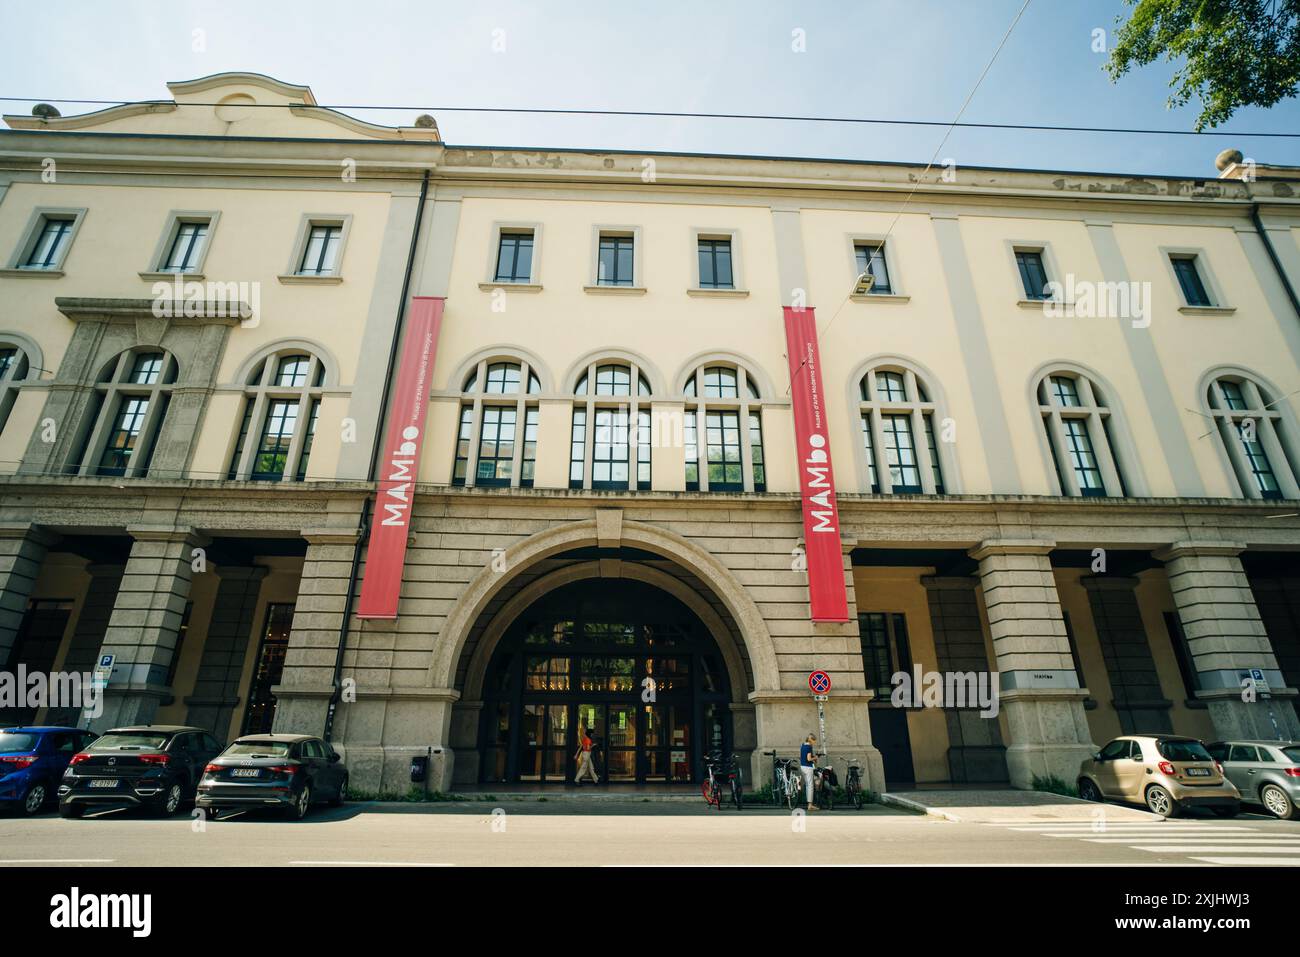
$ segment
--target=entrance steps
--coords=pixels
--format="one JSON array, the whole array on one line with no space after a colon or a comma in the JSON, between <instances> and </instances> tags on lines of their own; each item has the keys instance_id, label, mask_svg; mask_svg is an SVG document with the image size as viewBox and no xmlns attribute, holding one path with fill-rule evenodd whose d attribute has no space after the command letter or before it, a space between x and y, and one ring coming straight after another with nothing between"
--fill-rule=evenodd
<instances>
[{"instance_id":1,"label":"entrance steps","mask_svg":"<svg viewBox=\"0 0 1300 957\"><path fill-rule=\"evenodd\" d=\"M478 787L473 789L457 788L453 793L464 796L468 801L481 801L490 796L503 800L518 801L571 801L588 803L601 801L628 802L703 802L698 786L687 789L676 788L621 786L607 787L562 787L542 788Z\"/></svg>"}]
</instances>

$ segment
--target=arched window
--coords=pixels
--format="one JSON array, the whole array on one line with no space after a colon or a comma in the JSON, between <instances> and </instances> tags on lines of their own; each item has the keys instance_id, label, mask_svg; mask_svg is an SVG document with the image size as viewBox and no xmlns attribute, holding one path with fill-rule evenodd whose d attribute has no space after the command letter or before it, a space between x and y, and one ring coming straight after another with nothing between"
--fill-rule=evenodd
<instances>
[{"instance_id":1,"label":"arched window","mask_svg":"<svg viewBox=\"0 0 1300 957\"><path fill-rule=\"evenodd\" d=\"M0 432L2 434L22 384L31 372L31 362L25 350L17 344L0 337Z\"/></svg>"},{"instance_id":2,"label":"arched window","mask_svg":"<svg viewBox=\"0 0 1300 957\"><path fill-rule=\"evenodd\" d=\"M648 400L651 393L649 382L634 363L616 362L592 362L579 377L574 387L569 484L571 488L644 490L651 488L651 415Z\"/></svg>"},{"instance_id":3,"label":"arched window","mask_svg":"<svg viewBox=\"0 0 1300 957\"><path fill-rule=\"evenodd\" d=\"M1066 496L1125 496L1127 491L1112 437L1111 412L1102 389L1091 379L1074 371L1056 370L1042 377L1036 388L1036 395L1060 493Z\"/></svg>"},{"instance_id":4,"label":"arched window","mask_svg":"<svg viewBox=\"0 0 1300 957\"><path fill-rule=\"evenodd\" d=\"M683 386L686 489L705 491L766 491L766 478L761 416L762 400L755 379L738 363L708 362L696 367L688 376Z\"/></svg>"},{"instance_id":5,"label":"arched window","mask_svg":"<svg viewBox=\"0 0 1300 957\"><path fill-rule=\"evenodd\" d=\"M468 376L464 386L452 480L453 485L517 487L533 486L536 459L539 408L536 401L526 399L541 393L540 380L525 362L482 360Z\"/></svg>"},{"instance_id":6,"label":"arched window","mask_svg":"<svg viewBox=\"0 0 1300 957\"><path fill-rule=\"evenodd\" d=\"M938 411L925 386L912 370L899 366L884 365L868 370L858 383L861 446L865 459L868 482L872 492L885 493L941 494L945 492L943 457L936 442L935 421Z\"/></svg>"},{"instance_id":7,"label":"arched window","mask_svg":"<svg viewBox=\"0 0 1300 957\"><path fill-rule=\"evenodd\" d=\"M325 367L317 355L296 349L288 349L269 355L254 365L245 382L245 399L241 422L227 477L231 479L260 481L305 480L323 393Z\"/></svg>"},{"instance_id":8,"label":"arched window","mask_svg":"<svg viewBox=\"0 0 1300 957\"><path fill-rule=\"evenodd\" d=\"M84 430L78 453L66 468L70 474L138 477L146 475L179 371L175 358L163 350L141 348L122 352L105 366L97 382L84 419Z\"/></svg>"},{"instance_id":9,"label":"arched window","mask_svg":"<svg viewBox=\"0 0 1300 957\"><path fill-rule=\"evenodd\" d=\"M1294 452L1284 428L1283 416L1278 407L1279 400L1260 384L1244 375L1224 373L1209 384L1206 396L1208 407L1244 497L1265 499L1294 498L1298 496Z\"/></svg>"}]
</instances>

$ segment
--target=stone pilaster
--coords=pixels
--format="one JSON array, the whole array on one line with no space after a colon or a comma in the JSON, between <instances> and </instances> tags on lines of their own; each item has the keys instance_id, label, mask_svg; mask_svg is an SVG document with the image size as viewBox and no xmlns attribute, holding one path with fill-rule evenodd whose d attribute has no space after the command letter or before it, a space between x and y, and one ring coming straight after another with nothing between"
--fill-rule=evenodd
<instances>
[{"instance_id":1,"label":"stone pilaster","mask_svg":"<svg viewBox=\"0 0 1300 957\"><path fill-rule=\"evenodd\" d=\"M302 536L308 541L281 683L272 689L277 701L274 725L275 732L320 734L324 726L330 698L333 692L333 679L354 552L360 534L355 527L304 528Z\"/></svg>"},{"instance_id":2,"label":"stone pilaster","mask_svg":"<svg viewBox=\"0 0 1300 957\"><path fill-rule=\"evenodd\" d=\"M1197 697L1204 700L1217 733L1222 738L1300 739L1300 726L1294 709L1278 698L1295 699L1296 689L1287 687L1261 619L1248 580L1239 557L1245 545L1219 541L1180 541L1157 551L1154 556L1163 561L1198 680ZM1242 678L1253 669L1261 670L1273 697L1251 700L1243 693Z\"/></svg>"},{"instance_id":3,"label":"stone pilaster","mask_svg":"<svg viewBox=\"0 0 1300 957\"><path fill-rule=\"evenodd\" d=\"M4 667L11 656L36 580L49 548L56 540L56 536L33 524L27 523L0 523L0 667Z\"/></svg>"},{"instance_id":4,"label":"stone pilaster","mask_svg":"<svg viewBox=\"0 0 1300 957\"><path fill-rule=\"evenodd\" d=\"M979 579L972 576L923 576L920 583L926 588L938 670L943 673L974 673L990 671L976 596ZM984 718L976 707L944 709L949 739L948 760L950 781L964 783L1008 781L1005 747L996 717Z\"/></svg>"},{"instance_id":5,"label":"stone pilaster","mask_svg":"<svg viewBox=\"0 0 1300 957\"><path fill-rule=\"evenodd\" d=\"M209 542L193 528L162 526L129 526L127 530L134 540L100 652L116 656L114 670L104 694L104 711L90 726L95 730L153 720L160 701L171 693L165 682L191 588L193 550Z\"/></svg>"},{"instance_id":6,"label":"stone pilaster","mask_svg":"<svg viewBox=\"0 0 1300 957\"><path fill-rule=\"evenodd\" d=\"M113 611L124 571L124 565L95 563L87 566L86 571L91 577L76 620L69 646L61 666L62 671L86 674L94 671ZM79 707L50 708L43 720L51 725L81 725L87 717Z\"/></svg>"},{"instance_id":7,"label":"stone pilaster","mask_svg":"<svg viewBox=\"0 0 1300 957\"><path fill-rule=\"evenodd\" d=\"M262 566L245 567L228 566L215 568L220 581L201 656L193 692L184 701L188 705L186 723L208 729L221 739L226 736L235 709L240 704L239 687L248 653L261 585L269 570Z\"/></svg>"},{"instance_id":8,"label":"stone pilaster","mask_svg":"<svg viewBox=\"0 0 1300 957\"><path fill-rule=\"evenodd\" d=\"M979 574L1000 680L1000 706L1007 718L1008 735L1007 764L1012 785L1029 789L1035 776L1056 776L1070 785L1076 780L1080 763L1094 751L1083 706L1086 691L1078 687L1049 556L1055 542L1026 539L994 539L983 542L969 553L979 562Z\"/></svg>"}]
</instances>

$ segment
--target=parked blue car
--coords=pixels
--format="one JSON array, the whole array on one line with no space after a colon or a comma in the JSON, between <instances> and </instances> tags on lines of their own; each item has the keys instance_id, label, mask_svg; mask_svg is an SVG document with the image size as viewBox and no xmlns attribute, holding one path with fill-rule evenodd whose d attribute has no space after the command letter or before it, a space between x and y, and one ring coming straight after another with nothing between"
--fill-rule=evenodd
<instances>
[{"instance_id":1,"label":"parked blue car","mask_svg":"<svg viewBox=\"0 0 1300 957\"><path fill-rule=\"evenodd\" d=\"M0 809L20 809L27 815L37 814L56 797L59 782L72 757L97 737L94 733L73 727L51 726L0 728Z\"/></svg>"}]
</instances>

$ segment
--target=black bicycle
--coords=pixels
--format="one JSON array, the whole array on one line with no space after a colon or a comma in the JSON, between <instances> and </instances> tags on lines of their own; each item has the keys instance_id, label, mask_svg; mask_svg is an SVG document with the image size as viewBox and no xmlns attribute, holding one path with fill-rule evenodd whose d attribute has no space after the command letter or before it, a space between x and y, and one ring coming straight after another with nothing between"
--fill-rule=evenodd
<instances>
[{"instance_id":1,"label":"black bicycle","mask_svg":"<svg viewBox=\"0 0 1300 957\"><path fill-rule=\"evenodd\" d=\"M855 757L849 758L845 792L846 800L854 806L856 810L861 810L863 805L863 792L861 780L861 769Z\"/></svg>"},{"instance_id":2,"label":"black bicycle","mask_svg":"<svg viewBox=\"0 0 1300 957\"><path fill-rule=\"evenodd\" d=\"M719 752L714 752L706 762L706 778L702 785L702 791L706 802L721 810L723 795L722 782L725 777L732 802L738 811L743 809L743 792L741 772L733 753L730 761L724 761Z\"/></svg>"},{"instance_id":3,"label":"black bicycle","mask_svg":"<svg viewBox=\"0 0 1300 957\"><path fill-rule=\"evenodd\" d=\"M837 784L837 779L832 766L819 764L814 767L813 774L813 790L816 806L823 810L833 810L834 804L834 791ZM825 758L826 754L822 752L818 757Z\"/></svg>"}]
</instances>

